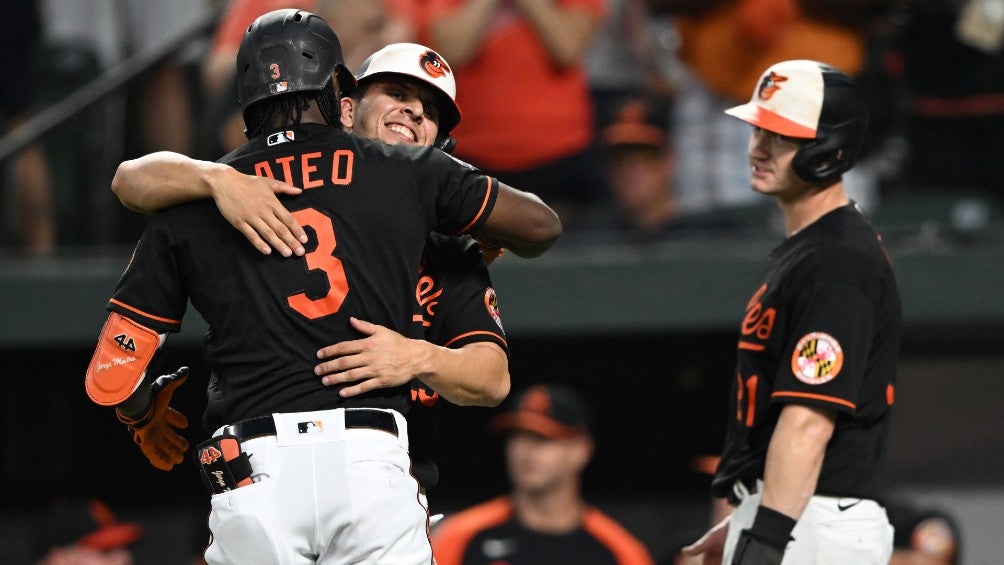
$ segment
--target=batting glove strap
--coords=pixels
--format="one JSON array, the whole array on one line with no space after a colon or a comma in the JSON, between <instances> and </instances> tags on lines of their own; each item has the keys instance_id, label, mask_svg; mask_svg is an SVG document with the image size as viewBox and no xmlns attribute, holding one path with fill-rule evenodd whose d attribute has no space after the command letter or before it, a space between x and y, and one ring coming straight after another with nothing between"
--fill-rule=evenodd
<instances>
[{"instance_id":1,"label":"batting glove strap","mask_svg":"<svg viewBox=\"0 0 1004 565\"><path fill-rule=\"evenodd\" d=\"M798 521L782 513L761 505L758 509L752 527L744 531L766 544L783 552L788 542L792 540L790 534Z\"/></svg>"},{"instance_id":2,"label":"batting glove strap","mask_svg":"<svg viewBox=\"0 0 1004 565\"><path fill-rule=\"evenodd\" d=\"M176 431L188 427L187 417L169 406L175 390L186 381L189 371L187 367L182 367L173 373L158 377L151 386L149 407L143 415L138 418L132 418L116 410L117 418L126 425L135 442L153 466L165 471L169 471L183 460L183 455L188 447L188 441Z\"/></svg>"},{"instance_id":3,"label":"batting glove strap","mask_svg":"<svg viewBox=\"0 0 1004 565\"><path fill-rule=\"evenodd\" d=\"M145 412L137 418L128 416L117 409L115 410L117 419L133 431L146 427L158 413L157 409L169 404L175 390L185 382L189 373L189 368L184 366L172 373L159 376L151 385L149 403ZM163 392L164 396L157 400Z\"/></svg>"},{"instance_id":4,"label":"batting glove strap","mask_svg":"<svg viewBox=\"0 0 1004 565\"><path fill-rule=\"evenodd\" d=\"M782 562L786 546L792 539L790 534L796 524L796 520L786 515L764 506L759 506L752 527L741 532L732 561L732 565L778 565Z\"/></svg>"},{"instance_id":5,"label":"batting glove strap","mask_svg":"<svg viewBox=\"0 0 1004 565\"><path fill-rule=\"evenodd\" d=\"M781 565L784 554L784 548L780 549L770 546L762 540L752 535L750 529L745 529L741 533L730 565Z\"/></svg>"},{"instance_id":6,"label":"batting glove strap","mask_svg":"<svg viewBox=\"0 0 1004 565\"><path fill-rule=\"evenodd\" d=\"M152 400L145 413L138 418L134 419L127 416L118 409L115 410L116 416L119 421L127 426L131 432L149 425L153 417L155 404Z\"/></svg>"}]
</instances>

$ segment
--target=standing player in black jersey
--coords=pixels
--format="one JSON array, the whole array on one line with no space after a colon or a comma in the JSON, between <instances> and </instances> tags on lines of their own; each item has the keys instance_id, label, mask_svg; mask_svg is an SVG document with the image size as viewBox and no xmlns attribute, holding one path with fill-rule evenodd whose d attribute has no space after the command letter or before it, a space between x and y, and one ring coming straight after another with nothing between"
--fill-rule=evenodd
<instances>
[{"instance_id":1,"label":"standing player in black jersey","mask_svg":"<svg viewBox=\"0 0 1004 565\"><path fill-rule=\"evenodd\" d=\"M891 265L877 234L846 194L840 176L854 164L865 134L867 115L862 94L851 78L834 68L814 61L797 60L778 63L763 73L750 102L726 111L754 126L749 145L753 190L775 198L785 219L786 239L771 253L768 265L746 305L733 378L730 418L724 449L713 483L715 496L728 497L735 507L733 514L684 552L693 555L722 553L723 562L743 565L827 563L886 564L892 553L893 533L882 503L886 492L885 459L901 329L901 304Z\"/></svg>"},{"instance_id":2,"label":"standing player in black jersey","mask_svg":"<svg viewBox=\"0 0 1004 565\"><path fill-rule=\"evenodd\" d=\"M186 425L184 417L169 407L170 397L187 376L186 370L145 381L146 368L166 333L178 331L188 299L211 326L205 345L213 374L204 424L217 433L195 451L207 486L213 493L210 525L214 538L205 556L209 563L290 562L431 562L426 510L417 500L418 485L407 472L407 383L346 396L344 386L326 387L314 373L318 346L357 338L353 324L361 318L409 335L420 252L431 229L452 233L481 232L508 243L516 253L531 256L543 252L561 231L556 216L536 198L504 186L438 151L395 148L358 138L324 124L338 124L338 86L354 84L343 68L337 39L321 18L303 11L282 10L264 15L248 28L238 56L242 104L251 142L221 160L238 170L282 178L305 189L302 195L284 201L310 235L302 258L264 257L248 248L208 201L178 206L153 217L109 306L110 313L85 380L87 392L98 404L114 406L153 465L168 470L180 462L187 445L174 429ZM516 219L526 212L535 217L527 224Z\"/></svg>"},{"instance_id":3,"label":"standing player in black jersey","mask_svg":"<svg viewBox=\"0 0 1004 565\"><path fill-rule=\"evenodd\" d=\"M339 358L338 351L350 348L365 349L368 357L365 381L369 387L412 379L412 405L408 413L412 472L426 490L438 483L438 468L432 455L440 391L447 400L460 405L496 406L509 393L508 349L495 294L485 263L493 259L493 249L484 254L470 237L449 237L434 233L428 235L415 295L417 311L413 319L424 335L424 340L410 339L381 327L357 322L368 337L360 342L343 342L331 350L321 349L321 358ZM460 120L454 76L447 62L433 50L419 44L397 43L381 49L366 60L356 75L358 86L343 104L342 124L354 133L390 144L431 146L449 144L448 135ZM163 154L120 172L114 186L123 204L132 209L150 213L191 200L215 196L218 208L236 226L263 226L286 210L263 178L240 174L224 178L207 175L202 184L200 171L216 165L173 155L167 164ZM328 383L353 377L324 362L317 369Z\"/></svg>"}]
</instances>

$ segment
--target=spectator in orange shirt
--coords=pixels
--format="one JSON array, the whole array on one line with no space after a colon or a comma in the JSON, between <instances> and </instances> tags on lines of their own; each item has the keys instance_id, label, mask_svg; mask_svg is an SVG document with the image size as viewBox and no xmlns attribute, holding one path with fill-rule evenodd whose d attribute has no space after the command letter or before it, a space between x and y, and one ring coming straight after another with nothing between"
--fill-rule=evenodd
<instances>
[{"instance_id":1,"label":"spectator in orange shirt","mask_svg":"<svg viewBox=\"0 0 1004 565\"><path fill-rule=\"evenodd\" d=\"M454 65L460 104L464 109L463 124L456 130L457 156L502 179L538 194L561 212L570 213L576 205L587 204L605 192L599 150L594 141L594 112L584 65L585 55L602 24L605 13L604 0L428 0L428 43Z\"/></svg>"}]
</instances>

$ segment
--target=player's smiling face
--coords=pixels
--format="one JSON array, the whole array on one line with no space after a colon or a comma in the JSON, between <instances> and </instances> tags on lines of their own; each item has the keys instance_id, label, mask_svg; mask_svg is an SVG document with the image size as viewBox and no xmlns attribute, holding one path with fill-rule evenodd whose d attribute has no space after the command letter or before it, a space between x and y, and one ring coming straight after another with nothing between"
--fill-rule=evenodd
<instances>
[{"instance_id":1,"label":"player's smiling face","mask_svg":"<svg viewBox=\"0 0 1004 565\"><path fill-rule=\"evenodd\" d=\"M751 188L759 193L779 197L794 196L812 187L798 176L792 168L792 161L803 140L782 135L754 126L748 146L748 157L751 167Z\"/></svg>"},{"instance_id":2,"label":"player's smiling face","mask_svg":"<svg viewBox=\"0 0 1004 565\"><path fill-rule=\"evenodd\" d=\"M430 88L423 85L417 80L402 76L390 77L376 77L367 85L361 99L354 103L354 110L349 119L350 123L345 125L358 135L390 144L402 144L432 146L438 134L439 115L435 97Z\"/></svg>"}]
</instances>

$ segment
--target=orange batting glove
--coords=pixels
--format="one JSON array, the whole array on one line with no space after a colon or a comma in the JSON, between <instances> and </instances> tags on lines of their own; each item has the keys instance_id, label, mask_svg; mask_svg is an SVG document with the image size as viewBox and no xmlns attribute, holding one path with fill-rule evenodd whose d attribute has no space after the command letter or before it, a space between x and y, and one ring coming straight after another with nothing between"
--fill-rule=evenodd
<instances>
[{"instance_id":1,"label":"orange batting glove","mask_svg":"<svg viewBox=\"0 0 1004 565\"><path fill-rule=\"evenodd\" d=\"M158 377L151 386L150 404L145 414L135 419L126 416L116 409L117 418L126 425L134 440L154 467L169 472L175 465L180 464L189 445L186 439L177 433L177 429L187 428L188 422L184 414L168 406L176 389L184 383L189 373L189 367L182 367L173 373Z\"/></svg>"}]
</instances>

